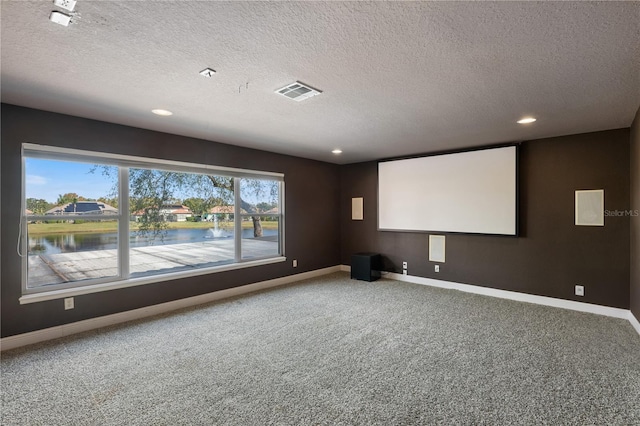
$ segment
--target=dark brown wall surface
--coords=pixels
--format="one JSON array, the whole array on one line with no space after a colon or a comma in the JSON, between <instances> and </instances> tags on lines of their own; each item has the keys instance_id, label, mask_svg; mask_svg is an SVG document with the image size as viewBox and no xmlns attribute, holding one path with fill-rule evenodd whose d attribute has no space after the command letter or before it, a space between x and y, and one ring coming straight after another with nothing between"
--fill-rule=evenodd
<instances>
[{"instance_id":1,"label":"dark brown wall surface","mask_svg":"<svg viewBox=\"0 0 640 426\"><path fill-rule=\"evenodd\" d=\"M640 108L636 114L631 130L631 148L630 152L631 162L631 211L633 215L631 217L631 254L630 258L631 266L630 289L630 308L635 317L640 321Z\"/></svg>"},{"instance_id":2,"label":"dark brown wall surface","mask_svg":"<svg viewBox=\"0 0 640 426\"><path fill-rule=\"evenodd\" d=\"M339 264L339 167L331 164L167 134L2 104L1 173L2 192L1 269L2 337L17 334L229 288L331 266ZM21 294L21 260L16 251L19 226L19 211L21 192L21 146L24 142L105 152L285 173L285 245L287 262L273 264L79 296L75 296L75 310L64 311L62 300L57 300L21 305L17 301ZM299 267L294 269L290 259L297 259Z\"/></svg>"},{"instance_id":3,"label":"dark brown wall surface","mask_svg":"<svg viewBox=\"0 0 640 426\"><path fill-rule=\"evenodd\" d=\"M525 142L520 150L520 237L449 234L446 241L446 263L440 266L441 273L434 273L434 263L428 261L428 233L377 232L377 162L348 165L341 168L341 235L342 241L341 258L343 264L350 264L350 256L359 251L379 252L384 256L385 270L399 272L403 261L407 261L410 275L597 304L629 309L629 217L605 217L605 227L574 226L574 191L581 189L605 189L605 210L624 210L629 208L629 129L609 131ZM364 197L364 221L351 221L351 197ZM586 294L583 298L574 295L575 284L584 285Z\"/></svg>"}]
</instances>

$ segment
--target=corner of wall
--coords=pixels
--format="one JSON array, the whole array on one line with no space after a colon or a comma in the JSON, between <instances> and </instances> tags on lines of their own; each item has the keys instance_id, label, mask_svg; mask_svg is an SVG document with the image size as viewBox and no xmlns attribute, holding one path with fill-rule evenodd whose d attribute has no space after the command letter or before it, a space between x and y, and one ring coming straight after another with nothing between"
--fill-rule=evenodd
<instances>
[{"instance_id":1,"label":"corner of wall","mask_svg":"<svg viewBox=\"0 0 640 426\"><path fill-rule=\"evenodd\" d=\"M631 127L630 144L630 201L631 205L630 242L630 309L636 320L640 320L640 106L637 111Z\"/></svg>"}]
</instances>

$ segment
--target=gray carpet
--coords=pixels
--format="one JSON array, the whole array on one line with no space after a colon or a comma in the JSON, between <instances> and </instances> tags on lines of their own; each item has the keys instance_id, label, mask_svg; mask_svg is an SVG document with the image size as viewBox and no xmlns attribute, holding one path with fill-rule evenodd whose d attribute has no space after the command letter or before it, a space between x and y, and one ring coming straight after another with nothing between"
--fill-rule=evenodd
<instances>
[{"instance_id":1,"label":"gray carpet","mask_svg":"<svg viewBox=\"0 0 640 426\"><path fill-rule=\"evenodd\" d=\"M1 363L2 425L412 425L417 424L478 425L640 425L640 337L627 321L387 280L372 283L353 281L341 273L293 285L3 353Z\"/></svg>"}]
</instances>

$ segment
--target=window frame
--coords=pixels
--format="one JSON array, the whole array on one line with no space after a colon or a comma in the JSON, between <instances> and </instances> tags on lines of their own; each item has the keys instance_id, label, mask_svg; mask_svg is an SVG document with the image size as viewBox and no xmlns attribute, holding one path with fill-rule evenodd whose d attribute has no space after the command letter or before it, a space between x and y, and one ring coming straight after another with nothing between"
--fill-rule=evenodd
<instances>
[{"instance_id":1,"label":"window frame","mask_svg":"<svg viewBox=\"0 0 640 426\"><path fill-rule=\"evenodd\" d=\"M21 304L36 302L165 281L286 261L284 238L285 240L284 173L251 170L152 158L48 146L23 142L21 156L22 162L20 243L22 263L22 296L19 300ZM51 220L52 215L26 215L26 158L82 162L118 167L118 214L104 215L83 215L81 219L92 220L118 220L117 274L114 276L48 285L36 288L28 288L28 221L33 220ZM130 256L129 237L130 233L129 196L129 168L143 168L183 173L206 174L234 178L234 262L218 266L198 268L191 270L150 275L131 278L129 264ZM241 226L242 220L241 205L240 179L256 179L277 181L279 213L263 216L279 216L278 243L278 255L248 260L242 260L242 249ZM71 220L78 219L78 215L55 215L56 220Z\"/></svg>"}]
</instances>

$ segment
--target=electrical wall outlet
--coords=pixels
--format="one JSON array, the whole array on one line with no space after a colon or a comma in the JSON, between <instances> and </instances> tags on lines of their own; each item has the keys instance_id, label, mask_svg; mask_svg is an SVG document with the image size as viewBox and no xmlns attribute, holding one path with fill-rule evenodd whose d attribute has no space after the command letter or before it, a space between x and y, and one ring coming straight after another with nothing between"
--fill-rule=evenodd
<instances>
[{"instance_id":1,"label":"electrical wall outlet","mask_svg":"<svg viewBox=\"0 0 640 426\"><path fill-rule=\"evenodd\" d=\"M575 288L575 295L580 296L584 296L585 292L584 286L580 285L576 285Z\"/></svg>"},{"instance_id":2,"label":"electrical wall outlet","mask_svg":"<svg viewBox=\"0 0 640 426\"><path fill-rule=\"evenodd\" d=\"M50 17L49 16L50 21L64 26L68 26L69 25L71 21L71 17L70 16L60 12L54 11L52 11Z\"/></svg>"},{"instance_id":3,"label":"electrical wall outlet","mask_svg":"<svg viewBox=\"0 0 640 426\"><path fill-rule=\"evenodd\" d=\"M64 309L67 310L74 309L74 298L72 297L68 298L65 298L64 301Z\"/></svg>"},{"instance_id":4,"label":"electrical wall outlet","mask_svg":"<svg viewBox=\"0 0 640 426\"><path fill-rule=\"evenodd\" d=\"M69 11L73 11L77 2L76 0L54 0L54 5Z\"/></svg>"},{"instance_id":5,"label":"electrical wall outlet","mask_svg":"<svg viewBox=\"0 0 640 426\"><path fill-rule=\"evenodd\" d=\"M407 269L403 269L403 275L407 275Z\"/></svg>"},{"instance_id":6,"label":"electrical wall outlet","mask_svg":"<svg viewBox=\"0 0 640 426\"><path fill-rule=\"evenodd\" d=\"M295 269L298 265L297 259L294 259L292 263L292 264Z\"/></svg>"},{"instance_id":7,"label":"electrical wall outlet","mask_svg":"<svg viewBox=\"0 0 640 426\"><path fill-rule=\"evenodd\" d=\"M408 264L405 260L403 263L403 269L407 269L408 265L407 267Z\"/></svg>"},{"instance_id":8,"label":"electrical wall outlet","mask_svg":"<svg viewBox=\"0 0 640 426\"><path fill-rule=\"evenodd\" d=\"M435 265L434 268L435 272L438 273L440 272L440 265Z\"/></svg>"}]
</instances>

